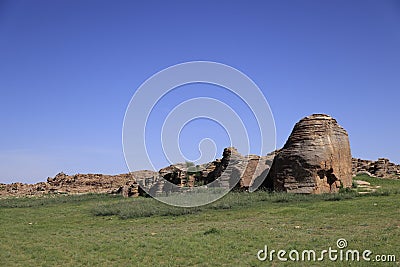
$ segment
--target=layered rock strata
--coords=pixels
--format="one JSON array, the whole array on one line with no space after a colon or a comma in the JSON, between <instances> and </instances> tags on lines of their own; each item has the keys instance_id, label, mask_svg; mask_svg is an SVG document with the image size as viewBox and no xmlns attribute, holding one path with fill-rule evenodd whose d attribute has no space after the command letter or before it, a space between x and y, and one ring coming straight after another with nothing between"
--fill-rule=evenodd
<instances>
[{"instance_id":1,"label":"layered rock strata","mask_svg":"<svg viewBox=\"0 0 400 267\"><path fill-rule=\"evenodd\" d=\"M349 141L347 132L338 124L336 120L329 116L324 114L314 114L299 121L295 126L289 138L284 146L275 157L270 171L264 185L271 190L295 193L313 194L337 192L342 187L351 187L352 183L352 160Z\"/></svg>"},{"instance_id":2,"label":"layered rock strata","mask_svg":"<svg viewBox=\"0 0 400 267\"><path fill-rule=\"evenodd\" d=\"M400 165L397 165L389 161L389 159L384 158L380 158L376 161L359 159L357 158L353 158L352 163L352 172L354 176L360 173L364 173L373 176L381 178L400 179Z\"/></svg>"}]
</instances>

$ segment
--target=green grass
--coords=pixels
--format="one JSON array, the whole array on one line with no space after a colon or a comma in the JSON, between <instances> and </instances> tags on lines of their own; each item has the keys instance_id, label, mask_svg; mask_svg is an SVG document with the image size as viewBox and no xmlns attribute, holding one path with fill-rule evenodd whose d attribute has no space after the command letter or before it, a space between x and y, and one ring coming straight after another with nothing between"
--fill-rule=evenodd
<instances>
[{"instance_id":1,"label":"green grass","mask_svg":"<svg viewBox=\"0 0 400 267\"><path fill-rule=\"evenodd\" d=\"M0 208L32 208L36 207L54 205L66 203L80 203L94 200L98 201L105 200L109 201L111 199L122 199L122 196L118 195L114 195L98 194L88 193L90 194L72 195L63 195L51 194L42 196L22 197L12 197L0 199Z\"/></svg>"},{"instance_id":2,"label":"green grass","mask_svg":"<svg viewBox=\"0 0 400 267\"><path fill-rule=\"evenodd\" d=\"M170 207L149 198L124 199L118 196L98 195L58 196L34 198L12 198L0 200L0 266L80 266L84 265L111 266L276 266L286 265L276 260L272 263L257 261L256 253L266 245L272 249L298 250L309 249L320 250L335 247L337 238L346 238L350 249L369 249L378 254L396 254L399 261L400 227L400 180L387 180L365 177L356 177L382 187L377 192L367 195L358 195L352 192L330 195L298 195L261 192L251 193L231 193L222 199L209 205L192 209ZM349 262L320 262L286 263L287 266L348 266ZM375 266L399 266L398 263L383 263ZM354 263L350 266L372 266L364 262Z\"/></svg>"}]
</instances>

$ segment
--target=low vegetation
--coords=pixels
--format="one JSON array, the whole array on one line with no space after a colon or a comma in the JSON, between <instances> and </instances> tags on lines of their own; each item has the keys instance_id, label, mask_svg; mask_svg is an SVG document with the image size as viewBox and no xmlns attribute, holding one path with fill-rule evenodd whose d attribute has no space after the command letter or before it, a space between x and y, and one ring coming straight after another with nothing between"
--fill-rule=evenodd
<instances>
[{"instance_id":1,"label":"low vegetation","mask_svg":"<svg viewBox=\"0 0 400 267\"><path fill-rule=\"evenodd\" d=\"M162 204L151 198L124 199L118 196L103 195L53 196L30 198L9 198L0 200L0 250L1 266L52 266L56 265L71 266L83 265L174 266L270 266L270 262L260 262L257 258L257 252L266 245L272 249L298 250L309 249L321 250L336 246L336 239L345 238L350 249L371 250L376 254L396 254L399 261L398 246L400 239L400 180L388 180L361 176L355 178L370 182L372 186L380 186L376 191L368 194L358 194L359 187L336 194L316 195L302 195L260 192L252 193L234 192L209 205L195 208L178 208ZM349 266L348 262L325 262L301 262L296 265L302 266ZM353 262L351 266L366 266L365 262ZM379 266L397 266L393 263L379 264ZM276 259L273 264L282 265Z\"/></svg>"}]
</instances>

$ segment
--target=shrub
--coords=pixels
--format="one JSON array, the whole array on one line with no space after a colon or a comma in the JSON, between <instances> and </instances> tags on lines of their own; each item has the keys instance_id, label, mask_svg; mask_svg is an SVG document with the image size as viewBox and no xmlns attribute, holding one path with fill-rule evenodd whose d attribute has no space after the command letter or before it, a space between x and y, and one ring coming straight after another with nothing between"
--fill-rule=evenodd
<instances>
[{"instance_id":1,"label":"shrub","mask_svg":"<svg viewBox=\"0 0 400 267\"><path fill-rule=\"evenodd\" d=\"M221 232L221 231L213 227L214 228L212 228L208 230L203 233L204 235L215 234L220 234Z\"/></svg>"}]
</instances>

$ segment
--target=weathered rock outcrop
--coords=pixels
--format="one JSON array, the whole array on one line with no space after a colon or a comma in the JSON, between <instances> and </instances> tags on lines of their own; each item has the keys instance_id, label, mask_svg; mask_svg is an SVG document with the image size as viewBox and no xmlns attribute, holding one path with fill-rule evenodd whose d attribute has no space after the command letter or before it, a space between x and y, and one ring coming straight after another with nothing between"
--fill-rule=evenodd
<instances>
[{"instance_id":1,"label":"weathered rock outcrop","mask_svg":"<svg viewBox=\"0 0 400 267\"><path fill-rule=\"evenodd\" d=\"M371 161L351 158L350 146L347 133L332 117L322 114L315 114L298 121L284 147L265 156L250 155L246 156L241 155L234 147L225 148L221 158L209 163L195 166L187 163L171 165L156 172L147 170L118 175L86 174L67 175L61 172L53 178L48 178L47 182L43 182L31 185L19 183L7 184L0 184L0 196L7 196L38 195L52 193L102 193L121 194L127 197L145 195L144 189L152 194L165 193L189 189L196 186L209 185L210 187L216 184L225 188L234 186L238 189L251 191L260 184L266 189L296 193L321 193L336 192L342 187L351 187L353 175L360 172L367 172L375 176L385 178L400 178L400 165L396 165L383 158L376 161ZM178 186L173 188L172 183Z\"/></svg>"},{"instance_id":2,"label":"weathered rock outcrop","mask_svg":"<svg viewBox=\"0 0 400 267\"><path fill-rule=\"evenodd\" d=\"M51 194L70 194L93 193L120 193L126 196L134 196L139 194L139 189L134 177L134 173L130 173L117 175L87 174L66 175L65 173L61 172L53 178L48 177L47 182L42 182L35 184L30 184L14 183L0 186L0 196L18 196Z\"/></svg>"},{"instance_id":3,"label":"weathered rock outcrop","mask_svg":"<svg viewBox=\"0 0 400 267\"><path fill-rule=\"evenodd\" d=\"M136 172L133 173L137 183L144 189L152 195L159 195L168 194L174 192L181 192L193 187L205 185L214 186L231 187L235 186L237 182L241 181L239 184L241 188L246 188L250 182L250 170L246 170L247 162L247 157L242 156L234 147L224 148L223 157L212 162L200 165L194 165L190 163L179 163L168 166L159 170L158 173L149 171L145 174L140 175ZM247 173L242 177L243 172ZM245 177L245 181L240 180ZM269 162L273 162L271 158ZM261 170L265 171L265 167ZM267 166L265 164L261 166Z\"/></svg>"},{"instance_id":4,"label":"weathered rock outcrop","mask_svg":"<svg viewBox=\"0 0 400 267\"><path fill-rule=\"evenodd\" d=\"M272 190L296 193L316 194L321 193L337 192L340 187L351 187L352 183L352 160L348 136L347 132L330 116L322 114L314 114L299 121L295 126L289 138L284 146L274 159L271 169L265 182L264 186Z\"/></svg>"},{"instance_id":5,"label":"weathered rock outcrop","mask_svg":"<svg viewBox=\"0 0 400 267\"><path fill-rule=\"evenodd\" d=\"M67 175L63 173L59 173L53 178L48 178L47 181L49 191L61 193L110 193L118 190L126 185L134 183L135 180L132 174L109 175L97 174L85 174Z\"/></svg>"},{"instance_id":6,"label":"weathered rock outcrop","mask_svg":"<svg viewBox=\"0 0 400 267\"><path fill-rule=\"evenodd\" d=\"M191 187L206 185L224 187L222 188L235 187L236 189L247 190L252 185L254 181L266 177L272 163L274 155L273 153L261 157L256 155L243 156L233 147L224 148L222 158L209 163L195 166L191 164L185 163L174 164L159 170L158 177L155 176L151 183L145 184L144 187L153 194L159 194L172 192ZM165 180L177 186L175 189ZM139 184L144 184L140 180Z\"/></svg>"},{"instance_id":7,"label":"weathered rock outcrop","mask_svg":"<svg viewBox=\"0 0 400 267\"><path fill-rule=\"evenodd\" d=\"M228 187L234 187L246 190L253 182L255 178L265 177L272 163L273 158L273 154L261 157L255 155L243 156L233 147L225 148L221 158L209 163L195 166L191 164L184 163L171 165L156 172L146 170L117 175L89 174L82 174L68 175L62 172L44 182L33 184L14 183L12 184L0 184L0 196L16 196L54 194L106 193L115 194L121 194L126 197L145 195L144 189L153 195L174 192L182 189L205 185ZM172 188L171 183L177 185L179 188Z\"/></svg>"},{"instance_id":8,"label":"weathered rock outcrop","mask_svg":"<svg viewBox=\"0 0 400 267\"><path fill-rule=\"evenodd\" d=\"M359 173L366 173L372 176L381 178L385 178L400 179L400 165L397 165L389 161L389 159L384 158L380 158L376 161L353 158L352 163L352 171L353 175L357 175Z\"/></svg>"}]
</instances>

